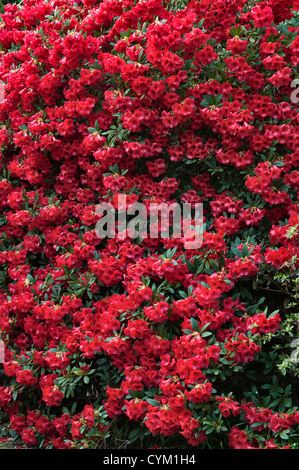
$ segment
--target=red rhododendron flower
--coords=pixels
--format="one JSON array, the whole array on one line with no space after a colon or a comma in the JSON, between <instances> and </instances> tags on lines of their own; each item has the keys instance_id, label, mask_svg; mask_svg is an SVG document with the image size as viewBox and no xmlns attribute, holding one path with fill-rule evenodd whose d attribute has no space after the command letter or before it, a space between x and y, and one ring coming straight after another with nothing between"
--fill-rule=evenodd
<instances>
[{"instance_id":1,"label":"red rhododendron flower","mask_svg":"<svg viewBox=\"0 0 299 470\"><path fill-rule=\"evenodd\" d=\"M0 414L26 446L63 449L104 447L105 442L154 448L224 448L240 449L296 447L298 416L295 397L296 344L286 342L286 333L295 333L298 319L296 310L299 232L298 52L298 0L242 1L85 0L78 2L30 0L16 4L6 3L0 18L0 207L0 361L1 365ZM158 206L157 217L150 211Z\"/></svg>"}]
</instances>

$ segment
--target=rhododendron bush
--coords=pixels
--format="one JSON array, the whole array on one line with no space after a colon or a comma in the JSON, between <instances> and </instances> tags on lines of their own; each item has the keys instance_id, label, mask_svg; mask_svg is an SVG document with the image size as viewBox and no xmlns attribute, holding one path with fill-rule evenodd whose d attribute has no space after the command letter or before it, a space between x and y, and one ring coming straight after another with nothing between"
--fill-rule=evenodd
<instances>
[{"instance_id":1,"label":"rhododendron bush","mask_svg":"<svg viewBox=\"0 0 299 470\"><path fill-rule=\"evenodd\" d=\"M0 254L1 268L0 338L5 344L5 358L0 371L0 407L2 420L9 420L12 434L28 445L51 448L80 448L123 445L147 448L298 448L298 358L293 346L298 334L299 260L299 174L298 101L295 86L299 53L298 0L247 2L243 0L195 0L180 2L161 0L26 0L20 5L6 4L0 27L0 75L6 94L0 106L1 182ZM127 203L203 204L203 242L199 248L186 249L183 237L129 237L99 238L95 228L98 221L97 205L109 201L115 208L119 194L126 195Z\"/></svg>"}]
</instances>

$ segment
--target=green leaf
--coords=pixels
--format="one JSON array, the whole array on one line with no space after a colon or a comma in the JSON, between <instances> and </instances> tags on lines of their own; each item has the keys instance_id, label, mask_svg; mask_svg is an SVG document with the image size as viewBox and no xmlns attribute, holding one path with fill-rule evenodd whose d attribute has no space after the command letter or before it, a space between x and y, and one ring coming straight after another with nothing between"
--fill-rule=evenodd
<instances>
[{"instance_id":1,"label":"green leaf","mask_svg":"<svg viewBox=\"0 0 299 470\"><path fill-rule=\"evenodd\" d=\"M289 438L289 430L285 430L279 434L280 438L284 440L288 440Z\"/></svg>"},{"instance_id":2,"label":"green leaf","mask_svg":"<svg viewBox=\"0 0 299 470\"><path fill-rule=\"evenodd\" d=\"M215 429L215 428L214 426L210 426L205 429L205 434L207 435L212 433Z\"/></svg>"},{"instance_id":3,"label":"green leaf","mask_svg":"<svg viewBox=\"0 0 299 470\"><path fill-rule=\"evenodd\" d=\"M277 398L271 403L271 407L273 408L277 405L282 401L280 396L279 398Z\"/></svg>"},{"instance_id":4,"label":"green leaf","mask_svg":"<svg viewBox=\"0 0 299 470\"><path fill-rule=\"evenodd\" d=\"M250 425L252 428L257 427L264 424L264 422L255 422L257 423L252 423L254 424Z\"/></svg>"},{"instance_id":5,"label":"green leaf","mask_svg":"<svg viewBox=\"0 0 299 470\"><path fill-rule=\"evenodd\" d=\"M157 401L157 400L149 398L146 399L146 400L150 405L155 407L159 407L161 406L160 402Z\"/></svg>"},{"instance_id":6,"label":"green leaf","mask_svg":"<svg viewBox=\"0 0 299 470\"><path fill-rule=\"evenodd\" d=\"M193 331L199 332L200 330L198 322L192 317L190 321L191 325L191 326L193 329Z\"/></svg>"},{"instance_id":7,"label":"green leaf","mask_svg":"<svg viewBox=\"0 0 299 470\"><path fill-rule=\"evenodd\" d=\"M209 322L207 323L201 328L200 333L203 333L208 327L211 323L212 322Z\"/></svg>"},{"instance_id":8,"label":"green leaf","mask_svg":"<svg viewBox=\"0 0 299 470\"><path fill-rule=\"evenodd\" d=\"M179 290L178 293L179 294L181 298L187 298L187 296L186 292L185 292L181 290Z\"/></svg>"},{"instance_id":9,"label":"green leaf","mask_svg":"<svg viewBox=\"0 0 299 470\"><path fill-rule=\"evenodd\" d=\"M245 257L243 258L247 257L249 252L248 247L246 244L243 244L242 251L242 257Z\"/></svg>"},{"instance_id":10,"label":"green leaf","mask_svg":"<svg viewBox=\"0 0 299 470\"><path fill-rule=\"evenodd\" d=\"M122 435L115 422L114 421L113 428L113 434L115 438L120 439L121 439Z\"/></svg>"},{"instance_id":11,"label":"green leaf","mask_svg":"<svg viewBox=\"0 0 299 470\"><path fill-rule=\"evenodd\" d=\"M210 105L210 103L205 99L201 101L200 104L201 106L205 108L205 107L209 107Z\"/></svg>"},{"instance_id":12,"label":"green leaf","mask_svg":"<svg viewBox=\"0 0 299 470\"><path fill-rule=\"evenodd\" d=\"M205 332L201 334L201 337L204 338L212 335L212 332Z\"/></svg>"},{"instance_id":13,"label":"green leaf","mask_svg":"<svg viewBox=\"0 0 299 470\"><path fill-rule=\"evenodd\" d=\"M188 335L193 334L193 331L188 329L184 329L183 332Z\"/></svg>"},{"instance_id":14,"label":"green leaf","mask_svg":"<svg viewBox=\"0 0 299 470\"><path fill-rule=\"evenodd\" d=\"M195 274L196 274L197 269L196 268L195 264L191 262L188 260L186 260L186 264L188 269L190 273Z\"/></svg>"},{"instance_id":15,"label":"green leaf","mask_svg":"<svg viewBox=\"0 0 299 470\"><path fill-rule=\"evenodd\" d=\"M219 258L218 266L219 270L220 270L225 267L225 259L223 255L220 255Z\"/></svg>"},{"instance_id":16,"label":"green leaf","mask_svg":"<svg viewBox=\"0 0 299 470\"><path fill-rule=\"evenodd\" d=\"M231 249L232 253L236 255L237 257L242 258L243 256L241 251L235 247L232 246Z\"/></svg>"},{"instance_id":17,"label":"green leaf","mask_svg":"<svg viewBox=\"0 0 299 470\"><path fill-rule=\"evenodd\" d=\"M128 439L131 443L135 441L140 438L141 429L137 428L137 429L132 430L129 435L128 438Z\"/></svg>"}]
</instances>

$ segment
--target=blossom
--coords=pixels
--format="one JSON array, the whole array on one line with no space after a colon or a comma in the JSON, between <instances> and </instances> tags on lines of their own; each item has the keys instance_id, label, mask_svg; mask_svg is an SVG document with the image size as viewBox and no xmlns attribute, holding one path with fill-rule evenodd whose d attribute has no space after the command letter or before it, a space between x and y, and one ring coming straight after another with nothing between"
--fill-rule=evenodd
<instances>
[{"instance_id":1,"label":"blossom","mask_svg":"<svg viewBox=\"0 0 299 470\"><path fill-rule=\"evenodd\" d=\"M179 7L176 2L117 0L70 2L29 0L19 5L7 4L1 16L0 96L0 265L0 358L3 364L0 391L0 412L25 445L64 449L103 446L103 440L121 437L153 447L177 446L248 448L289 448L293 443L299 413L290 408L292 391L278 373L291 371L291 363L282 369L268 339L292 328L292 308L285 319L285 294L292 295L299 251L298 167L299 163L295 77L299 49L296 4L290 0L270 0L250 5L241 1L187 1ZM147 228L135 239L127 228L141 205L149 212L152 203L170 208L174 202L182 209L202 204L203 212L201 244L187 244L195 235L196 216L183 214L177 226L170 226L175 217L147 220ZM263 399L258 383L269 386L263 366L277 368L277 388L286 398L280 402ZM107 202L117 222L107 236L98 237L99 205ZM248 364L254 360L257 394L245 378Z\"/></svg>"}]
</instances>

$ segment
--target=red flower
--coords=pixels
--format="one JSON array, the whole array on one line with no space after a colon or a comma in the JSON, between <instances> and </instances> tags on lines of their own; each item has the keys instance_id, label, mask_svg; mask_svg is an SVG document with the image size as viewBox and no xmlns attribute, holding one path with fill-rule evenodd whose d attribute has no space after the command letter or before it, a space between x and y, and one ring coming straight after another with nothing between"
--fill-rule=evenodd
<instances>
[{"instance_id":1,"label":"red flower","mask_svg":"<svg viewBox=\"0 0 299 470\"><path fill-rule=\"evenodd\" d=\"M28 445L62 449L100 447L110 426L130 420L129 431L140 428L149 446L155 441L159 448L168 435L171 441L197 447L225 442L225 425L231 420L238 424L227 431L229 448L285 448L296 439L290 429L299 422L298 414L289 409L288 400L282 401L283 413L231 398L240 385L245 397L251 387L242 380L243 366L256 359L264 348L263 335L279 335L283 316L263 313L259 281L279 277L282 286L298 267L299 220L298 215L299 163L296 67L299 63L299 43L296 19L297 0L272 0L259 2L191 0L181 10L175 2L118 0L83 0L83 4L72 2L28 0L21 5L7 4L1 17L0 92L0 262L2 266L0 296L0 354L4 353L0 392L0 414L10 420L12 429ZM137 239L120 232L125 223L117 220L115 235L99 238L96 228L99 219L98 204L111 202L119 219L120 211L160 204L203 205L203 234L200 246L193 244L195 217L182 216L180 224L164 236L174 220L162 217L147 227L158 232L156 239L143 232ZM206 424L217 416L226 421L211 437ZM234 380L224 385L232 388L224 397L222 385L234 370ZM275 296L280 311L286 299ZM123 194L126 198L119 208L118 201ZM291 281L286 289L292 294Z\"/></svg>"},{"instance_id":2,"label":"red flower","mask_svg":"<svg viewBox=\"0 0 299 470\"><path fill-rule=\"evenodd\" d=\"M261 2L258 6L254 7L251 12L253 18L254 26L258 28L261 28L266 26L270 26L274 20L273 10L267 4L267 2Z\"/></svg>"},{"instance_id":3,"label":"red flower","mask_svg":"<svg viewBox=\"0 0 299 470\"><path fill-rule=\"evenodd\" d=\"M22 385L28 386L32 386L35 385L38 381L38 380L33 374L31 370L21 369L17 371L16 376L16 381Z\"/></svg>"},{"instance_id":4,"label":"red flower","mask_svg":"<svg viewBox=\"0 0 299 470\"><path fill-rule=\"evenodd\" d=\"M221 413L224 417L229 417L231 411L234 416L235 416L241 413L239 403L233 400L229 397L221 397L219 396L215 398L218 403L219 401L219 409Z\"/></svg>"},{"instance_id":5,"label":"red flower","mask_svg":"<svg viewBox=\"0 0 299 470\"><path fill-rule=\"evenodd\" d=\"M162 322L167 320L168 316L169 306L167 302L161 301L162 302L158 302L152 306L148 307L144 307L144 312L145 316L150 320L148 321L157 322Z\"/></svg>"},{"instance_id":6,"label":"red flower","mask_svg":"<svg viewBox=\"0 0 299 470\"><path fill-rule=\"evenodd\" d=\"M256 345L251 339L246 337L244 334L240 333L237 340L234 341L230 340L225 344L225 348L228 352L227 359L233 361L240 363L246 363L253 360L255 355L261 350L260 346Z\"/></svg>"},{"instance_id":7,"label":"red flower","mask_svg":"<svg viewBox=\"0 0 299 470\"><path fill-rule=\"evenodd\" d=\"M22 441L23 439L24 443L30 446L36 446L37 444L37 442L35 432L33 428L25 428L21 433Z\"/></svg>"},{"instance_id":8,"label":"red flower","mask_svg":"<svg viewBox=\"0 0 299 470\"><path fill-rule=\"evenodd\" d=\"M137 421L139 420L143 420L146 414L147 410L148 403L146 401L135 398L135 399L130 401L128 400L124 400L125 406L125 413L129 418L129 419Z\"/></svg>"},{"instance_id":9,"label":"red flower","mask_svg":"<svg viewBox=\"0 0 299 470\"><path fill-rule=\"evenodd\" d=\"M187 391L185 394L187 399L194 403L202 403L209 400L210 399L213 388L211 383L207 382L208 383L201 384L197 384L191 391Z\"/></svg>"},{"instance_id":10,"label":"red flower","mask_svg":"<svg viewBox=\"0 0 299 470\"><path fill-rule=\"evenodd\" d=\"M229 435L229 447L236 449L254 449L254 447L250 445L246 432L241 430L236 426L233 426L230 431L228 435Z\"/></svg>"}]
</instances>

